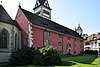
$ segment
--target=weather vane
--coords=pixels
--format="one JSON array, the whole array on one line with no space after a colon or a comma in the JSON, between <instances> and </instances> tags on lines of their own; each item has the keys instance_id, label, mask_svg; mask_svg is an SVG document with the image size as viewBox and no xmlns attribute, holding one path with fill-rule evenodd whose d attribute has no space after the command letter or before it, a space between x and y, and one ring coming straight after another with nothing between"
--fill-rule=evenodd
<instances>
[{"instance_id":1,"label":"weather vane","mask_svg":"<svg viewBox=\"0 0 100 67\"><path fill-rule=\"evenodd\" d=\"M21 7L21 2L19 2L19 7Z\"/></svg>"}]
</instances>

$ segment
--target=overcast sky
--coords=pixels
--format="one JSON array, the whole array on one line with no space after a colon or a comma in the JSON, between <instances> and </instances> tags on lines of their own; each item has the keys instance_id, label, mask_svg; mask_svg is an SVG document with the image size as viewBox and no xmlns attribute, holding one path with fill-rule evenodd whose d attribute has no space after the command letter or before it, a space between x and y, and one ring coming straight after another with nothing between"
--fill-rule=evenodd
<instances>
[{"instance_id":1,"label":"overcast sky","mask_svg":"<svg viewBox=\"0 0 100 67\"><path fill-rule=\"evenodd\" d=\"M83 30L83 33L93 34L94 33L100 32L100 0L48 0L49 2L49 4L52 9L52 20L56 22L69 28L74 30L74 29L78 26L79 22ZM2 4L11 17L14 19L18 10L18 6L20 1L21 3L22 8L23 8L29 11L34 12L33 9L35 5L36 1L37 0L2 0Z\"/></svg>"}]
</instances>

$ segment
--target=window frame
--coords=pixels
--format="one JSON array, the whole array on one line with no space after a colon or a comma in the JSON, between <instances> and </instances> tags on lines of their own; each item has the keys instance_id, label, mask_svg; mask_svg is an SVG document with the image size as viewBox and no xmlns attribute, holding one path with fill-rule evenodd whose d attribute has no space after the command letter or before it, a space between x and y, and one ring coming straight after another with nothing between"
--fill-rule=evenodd
<instances>
[{"instance_id":1,"label":"window frame","mask_svg":"<svg viewBox=\"0 0 100 67\"><path fill-rule=\"evenodd\" d=\"M49 39L45 39L44 44L45 46L50 45L50 40Z\"/></svg>"},{"instance_id":2,"label":"window frame","mask_svg":"<svg viewBox=\"0 0 100 67\"><path fill-rule=\"evenodd\" d=\"M62 47L60 46L62 46L62 42L58 42L58 46Z\"/></svg>"},{"instance_id":3,"label":"window frame","mask_svg":"<svg viewBox=\"0 0 100 67\"><path fill-rule=\"evenodd\" d=\"M68 40L70 40L70 37L68 37Z\"/></svg>"},{"instance_id":4,"label":"window frame","mask_svg":"<svg viewBox=\"0 0 100 67\"><path fill-rule=\"evenodd\" d=\"M44 35L46 36L50 36L50 31L44 31Z\"/></svg>"},{"instance_id":5,"label":"window frame","mask_svg":"<svg viewBox=\"0 0 100 67\"><path fill-rule=\"evenodd\" d=\"M8 50L9 40L9 33L5 28L1 30L0 35L0 36L4 41L2 42L5 42L5 41L4 38L2 38L3 36L6 37L6 47L5 48L3 44L1 48L0 46L0 51L4 51ZM7 34L6 35L6 36L3 35L2 32ZM2 40L1 39L1 41L2 41Z\"/></svg>"},{"instance_id":6,"label":"window frame","mask_svg":"<svg viewBox=\"0 0 100 67\"><path fill-rule=\"evenodd\" d=\"M62 34L58 34L58 38L63 38L63 35Z\"/></svg>"},{"instance_id":7,"label":"window frame","mask_svg":"<svg viewBox=\"0 0 100 67\"><path fill-rule=\"evenodd\" d=\"M50 15L50 13L48 11L44 10L43 9L43 13L48 14L46 15Z\"/></svg>"}]
</instances>

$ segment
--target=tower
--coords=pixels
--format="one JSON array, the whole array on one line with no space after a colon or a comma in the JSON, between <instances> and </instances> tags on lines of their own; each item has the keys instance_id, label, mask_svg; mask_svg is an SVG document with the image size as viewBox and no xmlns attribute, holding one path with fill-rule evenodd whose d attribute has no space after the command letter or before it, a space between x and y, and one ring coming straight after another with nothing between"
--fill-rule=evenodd
<instances>
[{"instance_id":1,"label":"tower","mask_svg":"<svg viewBox=\"0 0 100 67\"><path fill-rule=\"evenodd\" d=\"M33 7L34 13L35 13L40 16L50 20L51 18L51 10L52 10L49 5L48 0L37 0L34 8Z\"/></svg>"},{"instance_id":2,"label":"tower","mask_svg":"<svg viewBox=\"0 0 100 67\"><path fill-rule=\"evenodd\" d=\"M82 35L83 31L81 27L80 28L80 24L78 24L78 28L76 29L75 27L75 31L78 33L80 34L78 35Z\"/></svg>"}]
</instances>

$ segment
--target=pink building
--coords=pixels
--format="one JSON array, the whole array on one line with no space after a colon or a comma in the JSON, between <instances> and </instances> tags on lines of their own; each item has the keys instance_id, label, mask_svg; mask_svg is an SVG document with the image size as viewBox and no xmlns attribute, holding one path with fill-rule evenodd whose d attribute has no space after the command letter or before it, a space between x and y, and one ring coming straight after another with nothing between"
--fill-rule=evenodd
<instances>
[{"instance_id":1,"label":"pink building","mask_svg":"<svg viewBox=\"0 0 100 67\"><path fill-rule=\"evenodd\" d=\"M77 32L72 30L57 23L51 20L51 10L52 10L49 5L48 0L37 0L35 5L34 12L35 13L32 13L20 7L22 6L19 5L18 13L17 11L16 19L15 19L18 23L20 26L22 30L22 46L27 45L27 44L31 47L35 47L35 48L44 46L49 45L51 45L60 50L63 55L70 53L71 54L79 54L84 51L84 41L82 37Z\"/></svg>"}]
</instances>

